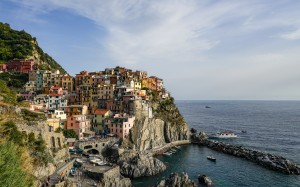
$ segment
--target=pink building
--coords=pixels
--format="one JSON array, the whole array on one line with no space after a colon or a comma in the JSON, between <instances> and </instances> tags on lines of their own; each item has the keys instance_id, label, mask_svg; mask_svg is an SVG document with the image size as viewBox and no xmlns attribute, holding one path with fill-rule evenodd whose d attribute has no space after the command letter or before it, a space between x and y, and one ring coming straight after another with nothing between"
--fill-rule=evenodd
<instances>
[{"instance_id":1,"label":"pink building","mask_svg":"<svg viewBox=\"0 0 300 187\"><path fill-rule=\"evenodd\" d=\"M76 115L72 116L69 116L67 119L67 129L71 129L75 131L78 136L78 138L79 140L85 137L89 137L94 136L95 133L91 131L90 130L91 126L90 121L91 120L87 119L86 115Z\"/></svg>"},{"instance_id":2,"label":"pink building","mask_svg":"<svg viewBox=\"0 0 300 187\"><path fill-rule=\"evenodd\" d=\"M126 114L115 114L115 115L111 122L107 124L109 125L107 126L110 132L110 133L114 134L118 137L120 138L124 138L129 134L129 130L133 127L135 118L133 115L133 117Z\"/></svg>"},{"instance_id":3,"label":"pink building","mask_svg":"<svg viewBox=\"0 0 300 187\"><path fill-rule=\"evenodd\" d=\"M51 86L49 92L50 94L54 94L63 95L64 92L63 91L61 87L53 86Z\"/></svg>"},{"instance_id":4,"label":"pink building","mask_svg":"<svg viewBox=\"0 0 300 187\"><path fill-rule=\"evenodd\" d=\"M32 91L26 91L28 92L24 91L26 92L21 92L19 95L23 97L27 100L33 100L34 96L36 96L36 92Z\"/></svg>"}]
</instances>

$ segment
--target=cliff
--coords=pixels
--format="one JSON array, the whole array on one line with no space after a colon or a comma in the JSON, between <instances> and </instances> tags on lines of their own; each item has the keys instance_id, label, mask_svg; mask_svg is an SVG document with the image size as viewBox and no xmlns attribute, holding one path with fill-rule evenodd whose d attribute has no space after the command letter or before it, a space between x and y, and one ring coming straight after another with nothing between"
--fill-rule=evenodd
<instances>
[{"instance_id":1,"label":"cliff","mask_svg":"<svg viewBox=\"0 0 300 187\"><path fill-rule=\"evenodd\" d=\"M142 152L160 148L164 146L169 143L180 141L189 140L190 136L189 128L187 124L174 103L173 98L166 98L168 99L152 100L149 106L153 110L153 115L142 113L137 112L135 121L134 126L130 131L129 135L123 142L122 146L128 149L134 149Z\"/></svg>"},{"instance_id":2,"label":"cliff","mask_svg":"<svg viewBox=\"0 0 300 187\"><path fill-rule=\"evenodd\" d=\"M121 174L128 177L132 178L155 175L165 170L166 168L165 164L156 158L152 157L155 154L178 144L189 143L190 133L188 125L187 125L175 104L173 98L159 99L152 98L148 106L147 105L148 110L137 110L135 114L136 119L135 120L134 125L131 129L128 136L123 140L121 148L126 150L117 156L117 161L121 168Z\"/></svg>"}]
</instances>

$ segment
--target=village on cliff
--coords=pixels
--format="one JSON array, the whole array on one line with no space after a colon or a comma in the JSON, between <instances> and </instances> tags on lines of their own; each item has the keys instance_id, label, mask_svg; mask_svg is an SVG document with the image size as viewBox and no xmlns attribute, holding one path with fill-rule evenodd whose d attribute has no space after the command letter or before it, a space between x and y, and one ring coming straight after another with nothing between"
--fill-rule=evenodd
<instances>
[{"instance_id":1,"label":"village on cliff","mask_svg":"<svg viewBox=\"0 0 300 187\"><path fill-rule=\"evenodd\" d=\"M84 140L92 137L96 135L104 135L115 136L119 138L123 138L128 135L129 131L134 125L135 114L137 110L148 111L150 118L152 114L151 107L148 106L149 98L148 90L155 91L157 96L161 98L169 98L169 93L163 88L163 80L154 76L148 76L146 71L133 71L123 67L107 68L103 71L92 72L82 71L73 77L67 74L61 74L59 70L39 70L37 64L36 60L30 59L28 60L11 60L6 64L2 64L0 68L1 72L15 72L28 73L28 81L19 95L30 102L30 110L38 112L43 112L47 114L47 123L50 131L57 131L59 128L64 129L74 130L78 140Z\"/></svg>"}]
</instances>

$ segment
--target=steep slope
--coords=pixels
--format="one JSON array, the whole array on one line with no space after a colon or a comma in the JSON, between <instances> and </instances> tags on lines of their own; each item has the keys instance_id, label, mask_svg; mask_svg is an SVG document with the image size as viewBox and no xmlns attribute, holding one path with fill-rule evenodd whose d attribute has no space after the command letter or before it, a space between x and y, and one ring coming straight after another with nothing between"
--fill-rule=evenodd
<instances>
[{"instance_id":1,"label":"steep slope","mask_svg":"<svg viewBox=\"0 0 300 187\"><path fill-rule=\"evenodd\" d=\"M15 59L25 59L34 58L40 62L40 69L58 69L64 73L66 72L55 60L41 49L38 44L36 38L27 33L23 30L19 31L11 29L10 25L5 23L0 23L0 64L6 63L10 60Z\"/></svg>"},{"instance_id":2,"label":"steep slope","mask_svg":"<svg viewBox=\"0 0 300 187\"><path fill-rule=\"evenodd\" d=\"M187 124L184 120L174 102L173 98L169 98L167 99L162 99L158 101L152 101L151 106L153 109L153 117L151 118L143 114L137 114L134 127L130 131L128 138L124 140L123 145L124 147L134 149L141 151L157 149L161 148L167 144L173 142L189 140L190 136L189 128Z\"/></svg>"}]
</instances>

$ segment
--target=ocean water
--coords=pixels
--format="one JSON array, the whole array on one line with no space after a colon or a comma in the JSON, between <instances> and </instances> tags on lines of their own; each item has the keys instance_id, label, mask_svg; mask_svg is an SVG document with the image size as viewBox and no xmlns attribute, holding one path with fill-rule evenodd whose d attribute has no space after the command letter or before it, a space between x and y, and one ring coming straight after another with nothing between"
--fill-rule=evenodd
<instances>
[{"instance_id":1,"label":"ocean water","mask_svg":"<svg viewBox=\"0 0 300 187\"><path fill-rule=\"evenodd\" d=\"M268 152L285 157L300 165L300 101L177 101L176 103L181 113L190 127L202 131L209 133L214 133L220 130L231 130L238 134L238 138L227 140L227 143L244 146L255 149ZM133 180L133 185L145 187L154 185L162 179L167 177L171 172L187 172L190 178L198 183L197 179L198 175L204 174L210 177L216 187L241 187L245 186L254 187L266 186L277 187L300 187L300 176L294 175L288 175L269 170L254 163L229 155L214 151L210 149L196 145L186 145L179 148L176 153L170 156L162 155L157 157L167 165L167 170L155 176L139 178ZM210 161L205 158L209 155L214 155L217 159L216 163ZM204 108L209 105L212 108ZM242 130L248 133L241 133Z\"/></svg>"}]
</instances>

